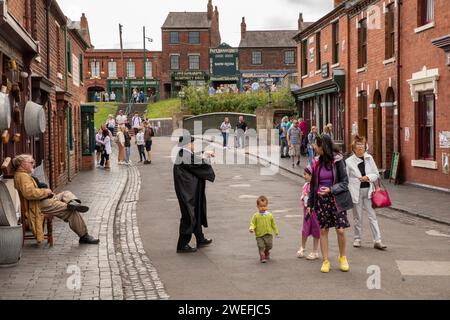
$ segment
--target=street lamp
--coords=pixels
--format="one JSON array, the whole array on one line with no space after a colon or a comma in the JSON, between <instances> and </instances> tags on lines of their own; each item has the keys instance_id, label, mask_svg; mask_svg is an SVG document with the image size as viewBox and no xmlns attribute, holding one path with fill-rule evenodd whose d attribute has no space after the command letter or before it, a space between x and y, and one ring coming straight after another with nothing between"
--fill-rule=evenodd
<instances>
[{"instance_id":1,"label":"street lamp","mask_svg":"<svg viewBox=\"0 0 450 320\"><path fill-rule=\"evenodd\" d=\"M184 112L184 105L185 93L184 91L180 91L178 95L181 101L180 111L183 112Z\"/></svg>"},{"instance_id":2,"label":"street lamp","mask_svg":"<svg viewBox=\"0 0 450 320\"><path fill-rule=\"evenodd\" d=\"M147 98L147 94L146 77L147 65L146 50L146 40L150 42L150 43L153 42L153 39L149 37L146 37L145 32L145 25L143 28L143 35L144 59L144 102L146 102Z\"/></svg>"},{"instance_id":3,"label":"street lamp","mask_svg":"<svg viewBox=\"0 0 450 320\"><path fill-rule=\"evenodd\" d=\"M267 78L265 82L267 87L268 87L269 95L269 107L272 107L272 100L271 89L274 82L274 81L271 77Z\"/></svg>"}]
</instances>

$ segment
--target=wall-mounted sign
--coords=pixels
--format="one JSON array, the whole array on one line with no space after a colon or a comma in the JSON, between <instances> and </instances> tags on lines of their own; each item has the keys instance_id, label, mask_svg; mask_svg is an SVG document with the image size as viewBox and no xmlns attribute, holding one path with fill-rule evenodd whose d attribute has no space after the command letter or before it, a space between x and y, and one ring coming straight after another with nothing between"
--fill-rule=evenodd
<instances>
[{"instance_id":1,"label":"wall-mounted sign","mask_svg":"<svg viewBox=\"0 0 450 320\"><path fill-rule=\"evenodd\" d=\"M323 64L322 64L321 68L322 78L328 78L329 76L329 63L325 63Z\"/></svg>"},{"instance_id":2,"label":"wall-mounted sign","mask_svg":"<svg viewBox=\"0 0 450 320\"><path fill-rule=\"evenodd\" d=\"M223 44L216 48L212 48L209 50L210 58L210 72L213 77L237 77L239 64L238 49L230 46L226 44ZM231 80L235 80L234 78Z\"/></svg>"},{"instance_id":3,"label":"wall-mounted sign","mask_svg":"<svg viewBox=\"0 0 450 320\"><path fill-rule=\"evenodd\" d=\"M439 142L440 148L450 148L450 131L440 131L439 134Z\"/></svg>"},{"instance_id":4,"label":"wall-mounted sign","mask_svg":"<svg viewBox=\"0 0 450 320\"><path fill-rule=\"evenodd\" d=\"M201 71L177 71L179 72L174 72L172 73L172 77L174 81L193 80L205 80L206 78L207 77L205 72Z\"/></svg>"},{"instance_id":5,"label":"wall-mounted sign","mask_svg":"<svg viewBox=\"0 0 450 320\"><path fill-rule=\"evenodd\" d=\"M443 153L442 156L442 169L444 174L449 174L449 154L445 153Z\"/></svg>"},{"instance_id":6,"label":"wall-mounted sign","mask_svg":"<svg viewBox=\"0 0 450 320\"><path fill-rule=\"evenodd\" d=\"M405 127L405 142L409 142L410 140L410 131L409 127Z\"/></svg>"}]
</instances>

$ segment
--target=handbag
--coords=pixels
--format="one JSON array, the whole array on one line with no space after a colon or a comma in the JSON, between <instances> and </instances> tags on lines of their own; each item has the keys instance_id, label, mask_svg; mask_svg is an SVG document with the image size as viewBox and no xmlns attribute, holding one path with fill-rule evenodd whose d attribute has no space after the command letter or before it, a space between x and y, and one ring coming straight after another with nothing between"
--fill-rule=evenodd
<instances>
[{"instance_id":1,"label":"handbag","mask_svg":"<svg viewBox=\"0 0 450 320\"><path fill-rule=\"evenodd\" d=\"M391 200L389 195L386 189L379 179L378 180L378 184L373 183L375 184L375 189L372 193L372 207L375 208L383 208L391 206Z\"/></svg>"}]
</instances>

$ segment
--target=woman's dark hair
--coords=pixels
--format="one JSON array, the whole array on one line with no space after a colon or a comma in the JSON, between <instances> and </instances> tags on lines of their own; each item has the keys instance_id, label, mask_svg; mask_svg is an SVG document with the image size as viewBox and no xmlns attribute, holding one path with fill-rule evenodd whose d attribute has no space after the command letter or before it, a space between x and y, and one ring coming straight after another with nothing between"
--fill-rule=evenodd
<instances>
[{"instance_id":1,"label":"woman's dark hair","mask_svg":"<svg viewBox=\"0 0 450 320\"><path fill-rule=\"evenodd\" d=\"M315 142L319 148L320 147L321 147L323 151L323 156L322 154L319 158L319 163L322 164L329 170L331 169L334 158L334 154L339 152L338 148L335 146L330 136L325 134L320 134L322 135L317 135L315 138Z\"/></svg>"},{"instance_id":2,"label":"woman's dark hair","mask_svg":"<svg viewBox=\"0 0 450 320\"><path fill-rule=\"evenodd\" d=\"M104 137L109 136L109 130L107 129L103 129L102 133Z\"/></svg>"}]
</instances>

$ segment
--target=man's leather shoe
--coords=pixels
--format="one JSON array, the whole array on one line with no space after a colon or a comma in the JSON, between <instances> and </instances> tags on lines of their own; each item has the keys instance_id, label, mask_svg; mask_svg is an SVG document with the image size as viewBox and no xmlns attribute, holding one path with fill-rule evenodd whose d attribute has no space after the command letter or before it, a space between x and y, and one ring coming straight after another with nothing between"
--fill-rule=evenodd
<instances>
[{"instance_id":1,"label":"man's leather shoe","mask_svg":"<svg viewBox=\"0 0 450 320\"><path fill-rule=\"evenodd\" d=\"M92 235L87 234L82 237L80 237L79 242L81 244L97 244L99 243L99 239L96 239L91 236Z\"/></svg>"},{"instance_id":2,"label":"man's leather shoe","mask_svg":"<svg viewBox=\"0 0 450 320\"><path fill-rule=\"evenodd\" d=\"M195 252L198 250L195 248L190 247L192 246L187 245L186 246L180 249L177 249L177 253L188 253Z\"/></svg>"},{"instance_id":3,"label":"man's leather shoe","mask_svg":"<svg viewBox=\"0 0 450 320\"><path fill-rule=\"evenodd\" d=\"M212 239L208 239L206 238L198 242L197 243L197 247L200 247L207 246L212 243L213 240Z\"/></svg>"},{"instance_id":4,"label":"man's leather shoe","mask_svg":"<svg viewBox=\"0 0 450 320\"><path fill-rule=\"evenodd\" d=\"M81 212L83 213L88 211L89 209L89 207L82 205L75 200L71 200L67 205L68 210L71 210Z\"/></svg>"}]
</instances>

